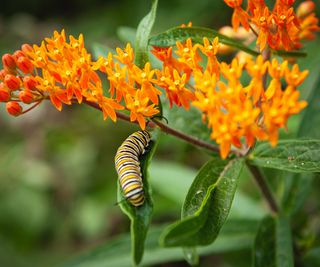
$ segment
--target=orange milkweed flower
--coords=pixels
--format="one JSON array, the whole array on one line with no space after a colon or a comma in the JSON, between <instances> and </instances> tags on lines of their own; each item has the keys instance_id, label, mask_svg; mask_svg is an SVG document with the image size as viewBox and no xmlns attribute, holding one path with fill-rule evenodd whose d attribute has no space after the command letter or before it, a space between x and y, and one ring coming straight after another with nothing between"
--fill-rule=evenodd
<instances>
[{"instance_id":1,"label":"orange milkweed flower","mask_svg":"<svg viewBox=\"0 0 320 267\"><path fill-rule=\"evenodd\" d=\"M131 43L128 43L123 51L121 48L116 48L117 55L114 55L114 59L115 58L120 61L119 62L128 66L130 68L134 61L134 53L132 48L130 44Z\"/></svg>"},{"instance_id":2,"label":"orange milkweed flower","mask_svg":"<svg viewBox=\"0 0 320 267\"><path fill-rule=\"evenodd\" d=\"M259 99L264 97L264 93L263 76L267 70L269 63L268 61L264 61L261 55L259 55L256 60L257 61L254 61L250 58L248 58L245 66L248 73L252 78L247 88L248 96L248 97L252 96L253 98L253 103L256 104L259 100Z\"/></svg>"},{"instance_id":3,"label":"orange milkweed flower","mask_svg":"<svg viewBox=\"0 0 320 267\"><path fill-rule=\"evenodd\" d=\"M174 52L179 56L178 61L184 63L190 67L192 69L201 69L201 66L199 65L199 61L201 61L201 58L198 52L197 46L193 46L191 38L188 38L185 43L182 43L178 41L176 43L177 50Z\"/></svg>"},{"instance_id":4,"label":"orange milkweed flower","mask_svg":"<svg viewBox=\"0 0 320 267\"><path fill-rule=\"evenodd\" d=\"M131 69L130 77L134 79L136 83L138 83L141 87L143 94L150 98L150 99L154 104L158 104L158 96L162 93L155 87L151 84L155 81L154 76L155 70L151 70L151 66L149 62L147 62L143 70L142 71L139 67L135 66Z\"/></svg>"},{"instance_id":5,"label":"orange milkweed flower","mask_svg":"<svg viewBox=\"0 0 320 267\"><path fill-rule=\"evenodd\" d=\"M242 0L224 0L225 3L229 6L233 8L234 10L232 17L232 24L236 32L240 25L240 24L247 30L249 30L249 22L248 24L249 15L243 10L241 6L242 4Z\"/></svg>"},{"instance_id":6,"label":"orange milkweed flower","mask_svg":"<svg viewBox=\"0 0 320 267\"><path fill-rule=\"evenodd\" d=\"M242 1L232 0L225 0L226 4L234 9L232 20L232 24L235 31L241 23L247 31L251 27L257 35L257 39L256 44L259 45L261 51L265 49L267 45L274 49L281 50L279 49L291 50L301 48L301 40L311 39L315 37L315 32L319 31L318 20L313 12L315 4L311 1L302 2L295 13L293 6L294 1L290 0L276 0L272 9L269 9L264 0L248 0L246 12L241 7ZM246 22L248 27L245 27Z\"/></svg>"},{"instance_id":7,"label":"orange milkweed flower","mask_svg":"<svg viewBox=\"0 0 320 267\"><path fill-rule=\"evenodd\" d=\"M178 106L182 106L186 109L190 109L190 103L194 98L194 94L189 90L184 86L186 86L187 78L187 74L185 73L180 76L180 75L177 70L173 69L173 74L170 78L166 78L165 82L167 83L167 86L169 94L168 96L173 95L173 100Z\"/></svg>"},{"instance_id":8,"label":"orange milkweed flower","mask_svg":"<svg viewBox=\"0 0 320 267\"><path fill-rule=\"evenodd\" d=\"M155 104L150 104L150 99L143 94L142 90L137 90L134 96L127 94L125 99L126 103L126 108L131 111L130 112L130 120L133 121L138 121L140 128L144 130L146 126L146 122L145 117L151 117L159 113L159 111L155 106Z\"/></svg>"}]
</instances>

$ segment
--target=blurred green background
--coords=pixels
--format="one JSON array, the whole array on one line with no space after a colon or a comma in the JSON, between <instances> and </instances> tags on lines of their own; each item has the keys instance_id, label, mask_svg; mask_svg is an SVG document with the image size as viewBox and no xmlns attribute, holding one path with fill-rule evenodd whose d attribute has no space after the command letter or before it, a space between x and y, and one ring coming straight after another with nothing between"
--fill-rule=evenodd
<instances>
[{"instance_id":1,"label":"blurred green background","mask_svg":"<svg viewBox=\"0 0 320 267\"><path fill-rule=\"evenodd\" d=\"M129 221L115 204L116 200L116 185L117 177L114 169L113 160L117 148L125 138L137 128L125 122L120 121L115 124L109 121L103 121L101 113L84 106L64 107L62 112L56 111L49 102L19 118L8 117L2 105L0 112L0 267L56 266L82 252L101 244L106 243L118 235L129 231ZM136 27L140 19L149 11L150 3L146 0L129 1L77 0L66 1L14 0L1 2L0 17L0 55L16 50L24 43L39 43L45 36L51 36L53 30L65 29L68 34L78 35L83 32L88 49L98 43L109 47L122 46L117 33L120 26ZM197 170L207 159L208 155L176 139L163 135L151 167L155 206L154 224L173 221L179 217L183 198ZM180 24L192 21L194 25L208 26L216 29L230 22L231 11L222 1L188 0L160 0L154 32L159 32ZM265 205L258 200L259 194L246 174L243 177L240 188L247 195L240 195L233 212L234 217L260 218L266 211ZM216 261L215 266L248 266L250 255L248 250L230 253L225 257L217 255L202 259L203 266L212 266L212 261ZM187 266L184 261L173 263L156 266ZM308 207L311 211L319 207L312 199Z\"/></svg>"}]
</instances>

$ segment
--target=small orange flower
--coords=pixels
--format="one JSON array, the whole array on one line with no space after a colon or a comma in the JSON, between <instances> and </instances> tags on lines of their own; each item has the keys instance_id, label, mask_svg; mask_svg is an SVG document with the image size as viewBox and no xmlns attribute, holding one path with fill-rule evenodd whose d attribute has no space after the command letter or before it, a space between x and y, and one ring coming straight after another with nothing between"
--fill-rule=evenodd
<instances>
[{"instance_id":1,"label":"small orange flower","mask_svg":"<svg viewBox=\"0 0 320 267\"><path fill-rule=\"evenodd\" d=\"M120 61L120 63L124 64L130 67L133 63L134 59L134 55L133 50L129 42L126 46L127 47L123 50L119 48L116 48L117 53L118 54L114 56L116 59Z\"/></svg>"},{"instance_id":2,"label":"small orange flower","mask_svg":"<svg viewBox=\"0 0 320 267\"><path fill-rule=\"evenodd\" d=\"M143 70L136 66L133 66L132 70L131 71L131 75L130 75L135 81L137 83L141 86L141 91L142 89L143 94L150 98L150 99L154 104L158 104L158 96L162 93L155 87L151 84L155 81L153 77L154 77L155 70L151 70L151 66L149 62L147 62Z\"/></svg>"},{"instance_id":3,"label":"small orange flower","mask_svg":"<svg viewBox=\"0 0 320 267\"><path fill-rule=\"evenodd\" d=\"M151 117L160 112L157 108L156 109L154 104L149 104L150 100L149 98L145 96L141 90L137 90L134 96L129 95L126 95L126 106L129 111L130 109L130 120L133 121L138 121L140 128L144 130L146 126L146 122L145 117Z\"/></svg>"}]
</instances>

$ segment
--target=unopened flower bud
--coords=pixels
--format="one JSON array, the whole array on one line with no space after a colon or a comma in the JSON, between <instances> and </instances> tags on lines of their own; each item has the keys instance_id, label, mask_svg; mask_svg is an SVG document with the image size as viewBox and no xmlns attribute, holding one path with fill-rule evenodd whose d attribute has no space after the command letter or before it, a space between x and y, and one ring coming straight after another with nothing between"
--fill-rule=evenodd
<instances>
[{"instance_id":1,"label":"unopened flower bud","mask_svg":"<svg viewBox=\"0 0 320 267\"><path fill-rule=\"evenodd\" d=\"M34 67L32 63L27 57L22 56L17 59L17 65L20 70L25 74L32 73L32 72L34 68Z\"/></svg>"},{"instance_id":2,"label":"unopened flower bud","mask_svg":"<svg viewBox=\"0 0 320 267\"><path fill-rule=\"evenodd\" d=\"M24 44L21 46L21 50L27 55L28 53L33 51L33 48L28 44Z\"/></svg>"},{"instance_id":3,"label":"unopened flower bud","mask_svg":"<svg viewBox=\"0 0 320 267\"><path fill-rule=\"evenodd\" d=\"M282 3L288 6L292 6L294 4L295 0L281 0Z\"/></svg>"},{"instance_id":4,"label":"unopened flower bud","mask_svg":"<svg viewBox=\"0 0 320 267\"><path fill-rule=\"evenodd\" d=\"M306 17L307 16L313 12L315 8L315 3L312 1L307 1L303 2L298 6L297 11L297 16L300 18Z\"/></svg>"},{"instance_id":5,"label":"unopened flower bud","mask_svg":"<svg viewBox=\"0 0 320 267\"><path fill-rule=\"evenodd\" d=\"M32 90L36 90L37 82L34 77L30 76L25 76L23 79L24 87L29 90L34 91Z\"/></svg>"},{"instance_id":6,"label":"unopened flower bud","mask_svg":"<svg viewBox=\"0 0 320 267\"><path fill-rule=\"evenodd\" d=\"M20 91L19 94L19 98L23 103L28 104L32 103L34 100L34 96L31 91L27 90L22 90L24 91Z\"/></svg>"},{"instance_id":7,"label":"unopened flower bud","mask_svg":"<svg viewBox=\"0 0 320 267\"><path fill-rule=\"evenodd\" d=\"M26 55L20 50L18 50L14 52L13 57L16 59L14 60L18 60L19 57L25 57Z\"/></svg>"},{"instance_id":8,"label":"unopened flower bud","mask_svg":"<svg viewBox=\"0 0 320 267\"><path fill-rule=\"evenodd\" d=\"M13 75L9 74L7 74L4 79L4 82L9 89L12 90L16 90L20 88L20 79Z\"/></svg>"},{"instance_id":9,"label":"unopened flower bud","mask_svg":"<svg viewBox=\"0 0 320 267\"><path fill-rule=\"evenodd\" d=\"M13 116L19 116L22 112L22 108L20 104L18 102L14 101L11 101L6 103L6 108L8 113Z\"/></svg>"},{"instance_id":10,"label":"unopened flower bud","mask_svg":"<svg viewBox=\"0 0 320 267\"><path fill-rule=\"evenodd\" d=\"M0 102L6 102L10 100L10 92L9 94L8 90L3 82L1 82L0 85Z\"/></svg>"},{"instance_id":11,"label":"unopened flower bud","mask_svg":"<svg viewBox=\"0 0 320 267\"><path fill-rule=\"evenodd\" d=\"M1 69L3 70L0 70L0 81L3 81L6 75L8 74L6 70L5 69Z\"/></svg>"},{"instance_id":12,"label":"unopened flower bud","mask_svg":"<svg viewBox=\"0 0 320 267\"><path fill-rule=\"evenodd\" d=\"M2 56L2 59L3 67L7 69L14 69L16 67L16 63L14 57L11 55L7 53Z\"/></svg>"}]
</instances>

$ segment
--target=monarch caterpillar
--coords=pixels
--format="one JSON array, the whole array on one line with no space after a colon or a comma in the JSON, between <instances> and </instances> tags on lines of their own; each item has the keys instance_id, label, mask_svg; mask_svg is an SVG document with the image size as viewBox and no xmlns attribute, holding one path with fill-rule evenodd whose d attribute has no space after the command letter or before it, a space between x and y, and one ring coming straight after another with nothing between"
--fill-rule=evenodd
<instances>
[{"instance_id":1,"label":"monarch caterpillar","mask_svg":"<svg viewBox=\"0 0 320 267\"><path fill-rule=\"evenodd\" d=\"M132 205L136 207L141 206L144 202L144 194L142 176L140 165L139 157L144 154L149 144L151 139L151 134L147 131L137 131L129 136L122 144L118 149L115 158L115 166L119 177L119 181L122 189L124 193L125 197Z\"/></svg>"}]
</instances>

